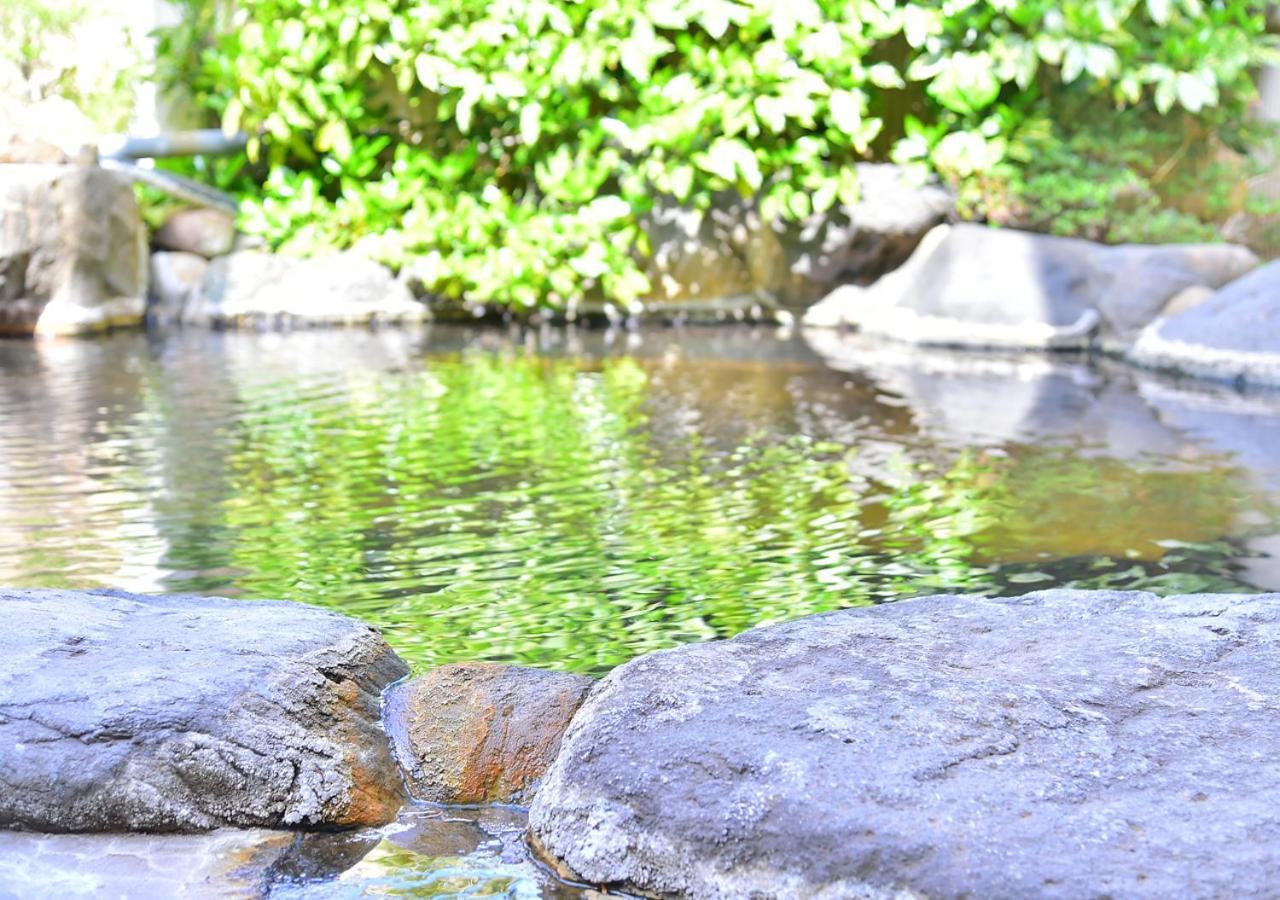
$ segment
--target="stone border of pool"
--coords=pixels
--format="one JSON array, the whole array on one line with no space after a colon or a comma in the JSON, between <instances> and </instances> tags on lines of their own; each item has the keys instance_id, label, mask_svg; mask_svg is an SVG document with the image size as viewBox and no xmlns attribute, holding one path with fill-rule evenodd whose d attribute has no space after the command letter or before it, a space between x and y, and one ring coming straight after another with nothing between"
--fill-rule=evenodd
<instances>
[{"instance_id":1,"label":"stone border of pool","mask_svg":"<svg viewBox=\"0 0 1280 900\"><path fill-rule=\"evenodd\" d=\"M1280 260L1264 266L1250 249L1232 244L1107 246L1084 240L965 223L941 224L956 217L952 198L936 185L915 183L895 165L862 166L863 199L791 230L762 221L751 203L726 198L709 216L695 216L676 207L660 209L646 224L655 250L649 268L655 296L629 309L599 302L557 314L560 319L630 324L642 318L675 323L792 322L788 302L799 307L830 291L802 314L810 328L852 328L872 336L920 345L1007 351L1100 350L1137 366L1247 387L1280 388ZM0 267L11 269L12 297L0 304L0 334L76 334L143 322L213 328L275 328L416 323L433 314L412 260L398 276L357 250L303 259L268 253L236 232L232 216L221 209L184 209L172 215L149 239L130 188L115 174L93 164L0 163L0 196L9 197L0 234ZM483 304L451 310L465 318L485 311Z\"/></svg>"},{"instance_id":2,"label":"stone border of pool","mask_svg":"<svg viewBox=\"0 0 1280 900\"><path fill-rule=\"evenodd\" d=\"M690 897L897 896L1266 896L1280 880L1280 771L1267 763L1280 739L1280 595L1178 595L1057 590L1004 599L944 595L819 615L637 658L600 679L473 662L446 666L414 679L373 628L334 612L298 603L89 592L3 590L0 605L9 626L0 636L0 747L0 827L57 832L191 832L226 826L319 829L382 824L411 796L447 803L530 802L530 845L565 878L652 895Z\"/></svg>"}]
</instances>

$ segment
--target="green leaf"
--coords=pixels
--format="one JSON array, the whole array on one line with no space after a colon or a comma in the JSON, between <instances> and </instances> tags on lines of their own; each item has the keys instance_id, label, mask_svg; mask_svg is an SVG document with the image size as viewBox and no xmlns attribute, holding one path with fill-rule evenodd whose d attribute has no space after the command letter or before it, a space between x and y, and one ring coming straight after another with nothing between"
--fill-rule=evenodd
<instances>
[{"instance_id":1,"label":"green leaf","mask_svg":"<svg viewBox=\"0 0 1280 900\"><path fill-rule=\"evenodd\" d=\"M1178 102L1187 111L1197 113L1206 107L1217 103L1217 84L1211 73L1196 73L1184 72L1177 75L1175 83L1175 90Z\"/></svg>"},{"instance_id":2,"label":"green leaf","mask_svg":"<svg viewBox=\"0 0 1280 900\"><path fill-rule=\"evenodd\" d=\"M945 107L959 113L974 113L983 110L996 99L1000 91L1000 84L993 72L993 60L987 53L957 53L944 61L940 69L929 84L928 93Z\"/></svg>"},{"instance_id":3,"label":"green leaf","mask_svg":"<svg viewBox=\"0 0 1280 900\"><path fill-rule=\"evenodd\" d=\"M760 187L762 177L758 161L750 148L740 139L722 138L713 143L706 153L701 154L698 163L699 167L734 185L740 180L753 189Z\"/></svg>"},{"instance_id":4,"label":"green leaf","mask_svg":"<svg viewBox=\"0 0 1280 900\"><path fill-rule=\"evenodd\" d=\"M833 90L829 100L829 108L832 122L843 134L851 136L856 135L859 131L862 121L862 112L865 105L865 96L859 92L844 90Z\"/></svg>"},{"instance_id":5,"label":"green leaf","mask_svg":"<svg viewBox=\"0 0 1280 900\"><path fill-rule=\"evenodd\" d=\"M896 67L889 63L882 63L873 64L868 71L868 77L872 84L882 88L891 89L900 89L905 87L906 83Z\"/></svg>"},{"instance_id":6,"label":"green leaf","mask_svg":"<svg viewBox=\"0 0 1280 900\"><path fill-rule=\"evenodd\" d=\"M536 144L541 134L542 124L542 105L535 101L525 104L521 109L519 127L521 140L527 147Z\"/></svg>"}]
</instances>

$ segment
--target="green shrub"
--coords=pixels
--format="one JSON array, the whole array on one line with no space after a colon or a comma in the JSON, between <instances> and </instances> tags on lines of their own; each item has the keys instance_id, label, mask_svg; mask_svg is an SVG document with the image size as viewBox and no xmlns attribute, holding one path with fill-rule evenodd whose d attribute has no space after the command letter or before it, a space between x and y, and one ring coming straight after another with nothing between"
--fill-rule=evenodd
<instances>
[{"instance_id":1,"label":"green shrub","mask_svg":"<svg viewBox=\"0 0 1280 900\"><path fill-rule=\"evenodd\" d=\"M975 214L986 215L1001 193L1062 195L1097 187L1089 155L1045 126L1069 110L1091 117L1126 108L1135 123L1238 120L1253 92L1248 70L1266 54L1262 6L1235 0L1072 0L953 0L902 4L878 0L620 0L606 4L552 0L240 0L234 7L190 0L191 16L163 42L171 78L188 81L227 129L246 128L266 181L246 202L245 226L289 251L358 244L395 266L412 259L427 288L443 296L519 305L571 305L594 295L625 303L644 294L642 217L659 195L704 210L720 190L758 197L763 215L797 219L858 198L854 162L886 155L939 173L965 187ZM1045 160L1035 141L1049 140L1071 185L1045 185L1017 156ZM1083 195L1065 204L1076 220L1107 197ZM1117 191L1125 179L1123 164L1103 174Z\"/></svg>"},{"instance_id":2,"label":"green shrub","mask_svg":"<svg viewBox=\"0 0 1280 900\"><path fill-rule=\"evenodd\" d=\"M36 103L55 96L74 102L91 124L107 132L125 129L133 109L134 87L142 67L125 12L109 4L95 5L89 0L0 0L0 102Z\"/></svg>"}]
</instances>

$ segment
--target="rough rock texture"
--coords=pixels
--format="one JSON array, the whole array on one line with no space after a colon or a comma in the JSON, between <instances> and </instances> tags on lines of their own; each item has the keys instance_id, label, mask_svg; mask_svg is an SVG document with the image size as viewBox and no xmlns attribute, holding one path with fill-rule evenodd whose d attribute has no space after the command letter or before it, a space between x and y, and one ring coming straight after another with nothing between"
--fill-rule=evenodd
<instances>
[{"instance_id":1,"label":"rough rock texture","mask_svg":"<svg viewBox=\"0 0 1280 900\"><path fill-rule=\"evenodd\" d=\"M154 245L163 249L193 253L209 259L229 253L233 248L236 237L234 218L232 214L224 210L194 208L181 210L171 214L153 236Z\"/></svg>"},{"instance_id":2,"label":"rough rock texture","mask_svg":"<svg viewBox=\"0 0 1280 900\"><path fill-rule=\"evenodd\" d=\"M953 209L953 198L939 186L916 186L894 165L862 164L858 170L862 195L859 201L794 225L763 222L754 207L734 194L723 194L706 217L673 205L659 206L644 223L653 252L647 271L654 289L647 301L662 303L767 295L785 303L807 303L842 281L870 279L903 262L928 230L946 219Z\"/></svg>"},{"instance_id":3,"label":"rough rock texture","mask_svg":"<svg viewBox=\"0 0 1280 900\"><path fill-rule=\"evenodd\" d=\"M70 334L140 323L144 311L147 280L146 234L130 183L94 165L0 165L0 334Z\"/></svg>"},{"instance_id":4,"label":"rough rock texture","mask_svg":"<svg viewBox=\"0 0 1280 900\"><path fill-rule=\"evenodd\" d=\"M1228 245L1106 246L1082 240L964 224L933 229L906 264L869 287L841 286L809 310L803 322L816 327L852 326L870 334L927 345L1022 349L1087 347L1098 337L1123 343L1158 315L1171 299L1193 285L1219 286L1251 269L1258 261L1249 250Z\"/></svg>"},{"instance_id":5,"label":"rough rock texture","mask_svg":"<svg viewBox=\"0 0 1280 900\"><path fill-rule=\"evenodd\" d=\"M1280 595L1158 597L1139 593L1053 591L1011 599L941 596L811 617L716 642L651 654L620 667L603 680L580 709L530 811L531 838L545 854L590 883L620 883L654 894L696 897L1268 897L1280 882L1280 770L1274 763L1280 725Z\"/></svg>"},{"instance_id":6,"label":"rough rock texture","mask_svg":"<svg viewBox=\"0 0 1280 900\"><path fill-rule=\"evenodd\" d=\"M187 306L198 294L210 264L207 259L194 253L175 251L157 251L150 255L150 279L147 310L148 319L162 324L179 323Z\"/></svg>"},{"instance_id":7,"label":"rough rock texture","mask_svg":"<svg viewBox=\"0 0 1280 900\"><path fill-rule=\"evenodd\" d=\"M1145 367L1169 370L1198 377L1244 384L1280 386L1280 260L1260 268L1233 282L1207 299L1157 320L1143 330L1129 353L1130 360Z\"/></svg>"},{"instance_id":8,"label":"rough rock texture","mask_svg":"<svg viewBox=\"0 0 1280 900\"><path fill-rule=\"evenodd\" d=\"M380 321L384 322L421 321L429 316L426 306L414 300L407 287L380 264L351 253L302 259L251 251L238 251L212 261L198 296L189 301L182 316L183 324L208 325L258 324L278 320L318 324L352 324Z\"/></svg>"},{"instance_id":9,"label":"rough rock texture","mask_svg":"<svg viewBox=\"0 0 1280 900\"><path fill-rule=\"evenodd\" d=\"M119 830L188 831L226 826L350 826L390 821L401 802L402 785L379 721L380 690L408 671L374 629L338 614L296 603L197 597L145 597L116 592L6 591L0 591L0 747L0 825L55 832Z\"/></svg>"},{"instance_id":10,"label":"rough rock texture","mask_svg":"<svg viewBox=\"0 0 1280 900\"><path fill-rule=\"evenodd\" d=\"M480 663L445 665L422 677L394 686L386 699L387 729L415 796L425 800L448 803L523 802L531 798L538 783L558 751L562 735L593 683L591 678L546 670Z\"/></svg>"}]
</instances>

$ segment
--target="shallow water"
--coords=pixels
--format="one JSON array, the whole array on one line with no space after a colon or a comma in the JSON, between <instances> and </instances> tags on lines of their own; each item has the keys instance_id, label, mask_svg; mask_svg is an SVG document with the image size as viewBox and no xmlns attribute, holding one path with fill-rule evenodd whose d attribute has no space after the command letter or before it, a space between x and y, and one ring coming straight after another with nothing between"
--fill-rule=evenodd
<instances>
[{"instance_id":1,"label":"shallow water","mask_svg":"<svg viewBox=\"0 0 1280 900\"><path fill-rule=\"evenodd\" d=\"M812 612L946 590L1015 593L1058 586L1140 588L1162 592L1280 589L1280 536L1280 398L1250 397L1153 380L1114 366L1062 358L1012 359L941 354L823 334L792 336L747 328L623 333L436 328L419 331L123 335L92 341L0 343L0 583L291 598L341 609L379 623L392 643L417 669L456 659L489 659L600 673L639 653Z\"/></svg>"},{"instance_id":2,"label":"shallow water","mask_svg":"<svg viewBox=\"0 0 1280 900\"><path fill-rule=\"evenodd\" d=\"M88 897L122 897L131 900L173 900L179 898L272 898L276 900L349 900L360 897L472 897L559 900L588 897L591 893L560 882L531 857L522 837L527 823L523 811L512 808L445 808L423 804L406 807L394 824L355 832L298 834L260 829L226 829L196 835L50 835L0 831L0 896L7 898Z\"/></svg>"}]
</instances>

